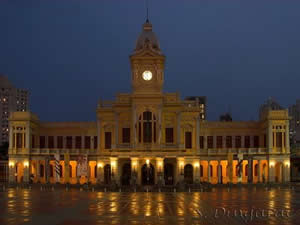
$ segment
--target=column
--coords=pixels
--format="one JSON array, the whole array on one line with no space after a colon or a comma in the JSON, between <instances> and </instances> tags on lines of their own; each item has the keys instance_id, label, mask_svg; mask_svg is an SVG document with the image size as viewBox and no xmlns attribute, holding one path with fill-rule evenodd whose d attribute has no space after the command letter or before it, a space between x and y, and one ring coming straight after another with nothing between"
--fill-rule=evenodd
<instances>
[{"instance_id":1,"label":"column","mask_svg":"<svg viewBox=\"0 0 300 225\"><path fill-rule=\"evenodd\" d=\"M277 133L275 129L274 136L274 147L276 153L277 151Z\"/></svg>"},{"instance_id":2,"label":"column","mask_svg":"<svg viewBox=\"0 0 300 225\"><path fill-rule=\"evenodd\" d=\"M116 149L119 142L119 117L118 113L115 113L115 147Z\"/></svg>"},{"instance_id":3,"label":"column","mask_svg":"<svg viewBox=\"0 0 300 225\"><path fill-rule=\"evenodd\" d=\"M104 163L99 160L97 162L97 182L98 184L103 183L104 179L104 170L103 172L104 167Z\"/></svg>"},{"instance_id":4,"label":"column","mask_svg":"<svg viewBox=\"0 0 300 225\"><path fill-rule=\"evenodd\" d=\"M16 181L15 177L15 173L16 167L14 162L10 159L9 166L9 183L15 183Z\"/></svg>"},{"instance_id":5,"label":"column","mask_svg":"<svg viewBox=\"0 0 300 225\"><path fill-rule=\"evenodd\" d=\"M12 149L13 147L13 140L14 142L13 137L13 127L10 123L9 128L9 149Z\"/></svg>"},{"instance_id":6,"label":"column","mask_svg":"<svg viewBox=\"0 0 300 225\"><path fill-rule=\"evenodd\" d=\"M14 132L14 149L17 149L17 132Z\"/></svg>"},{"instance_id":7,"label":"column","mask_svg":"<svg viewBox=\"0 0 300 225\"><path fill-rule=\"evenodd\" d=\"M179 182L183 182L184 178L184 158L177 158L177 174L178 176L176 177L177 183Z\"/></svg>"},{"instance_id":8,"label":"column","mask_svg":"<svg viewBox=\"0 0 300 225\"><path fill-rule=\"evenodd\" d=\"M196 151L199 151L200 148L199 143L199 137L200 123L200 116L198 115L196 119Z\"/></svg>"},{"instance_id":9,"label":"column","mask_svg":"<svg viewBox=\"0 0 300 225\"><path fill-rule=\"evenodd\" d=\"M261 181L261 160L257 160L258 164L258 168L257 175L258 177L257 182L260 183Z\"/></svg>"},{"instance_id":10,"label":"column","mask_svg":"<svg viewBox=\"0 0 300 225\"><path fill-rule=\"evenodd\" d=\"M194 164L194 179L195 183L199 183L200 181L200 159L199 161L195 161Z\"/></svg>"},{"instance_id":11,"label":"column","mask_svg":"<svg viewBox=\"0 0 300 225\"><path fill-rule=\"evenodd\" d=\"M275 161L273 160L269 160L268 163L269 164L268 169L269 167L268 175L269 177L268 182L275 182Z\"/></svg>"},{"instance_id":12,"label":"column","mask_svg":"<svg viewBox=\"0 0 300 225\"><path fill-rule=\"evenodd\" d=\"M267 148L268 146L268 151L271 152L273 151L273 132L272 125L271 121L268 121L268 132L267 137L268 137L267 141L268 145Z\"/></svg>"},{"instance_id":13,"label":"column","mask_svg":"<svg viewBox=\"0 0 300 225\"><path fill-rule=\"evenodd\" d=\"M30 179L30 163L29 159L25 159L23 162L23 182L28 183L29 183Z\"/></svg>"},{"instance_id":14,"label":"column","mask_svg":"<svg viewBox=\"0 0 300 225\"><path fill-rule=\"evenodd\" d=\"M286 121L286 125L285 136L285 141L286 147L285 145L286 153L288 153L290 152L290 146L289 131L289 121Z\"/></svg>"},{"instance_id":15,"label":"column","mask_svg":"<svg viewBox=\"0 0 300 225\"><path fill-rule=\"evenodd\" d=\"M97 141L97 145L98 145L97 149L100 149L101 147L101 122L100 118L98 118L97 125L97 139L98 137ZM94 145L94 142L93 140L92 142L92 138L95 138L93 137L91 138L92 144L93 145ZM95 146L94 146L93 146L94 149Z\"/></svg>"},{"instance_id":16,"label":"column","mask_svg":"<svg viewBox=\"0 0 300 225\"><path fill-rule=\"evenodd\" d=\"M284 167L285 174L284 178L284 182L290 182L290 160L289 159L285 162Z\"/></svg>"},{"instance_id":17,"label":"column","mask_svg":"<svg viewBox=\"0 0 300 225\"><path fill-rule=\"evenodd\" d=\"M22 134L22 149L26 148L25 147L25 133L24 128L23 126L23 130L21 134Z\"/></svg>"},{"instance_id":18,"label":"column","mask_svg":"<svg viewBox=\"0 0 300 225\"><path fill-rule=\"evenodd\" d=\"M207 173L208 182L211 182L211 176L210 175L211 173L210 160L208 160L208 164Z\"/></svg>"},{"instance_id":19,"label":"column","mask_svg":"<svg viewBox=\"0 0 300 225\"><path fill-rule=\"evenodd\" d=\"M253 170L253 166L252 168L253 161L252 158L248 158L248 172L247 170L248 174L248 183L252 183L253 181L252 177L253 179L253 172L252 174Z\"/></svg>"},{"instance_id":20,"label":"column","mask_svg":"<svg viewBox=\"0 0 300 225\"><path fill-rule=\"evenodd\" d=\"M181 146L181 134L180 136L181 132L180 126L181 124L181 112L177 112L177 145L180 146Z\"/></svg>"},{"instance_id":21,"label":"column","mask_svg":"<svg viewBox=\"0 0 300 225\"><path fill-rule=\"evenodd\" d=\"M218 175L218 183L221 184L222 182L222 173L221 175L222 170L221 169L222 165L220 159L218 162L218 166L217 164L218 168L217 167Z\"/></svg>"},{"instance_id":22,"label":"column","mask_svg":"<svg viewBox=\"0 0 300 225\"><path fill-rule=\"evenodd\" d=\"M156 160L156 172L157 176L155 177L159 178L155 180L157 184L165 185L164 184L164 179L163 181L164 175L163 177L164 173L164 161L163 161L164 159L160 157L157 157Z\"/></svg>"},{"instance_id":23,"label":"column","mask_svg":"<svg viewBox=\"0 0 300 225\"><path fill-rule=\"evenodd\" d=\"M64 181L65 183L69 183L70 181L70 167L69 169L70 163L70 158L68 153L67 152L64 156L64 164L65 172Z\"/></svg>"},{"instance_id":24,"label":"column","mask_svg":"<svg viewBox=\"0 0 300 225\"><path fill-rule=\"evenodd\" d=\"M36 179L38 183L40 180L40 160L36 160Z\"/></svg>"}]
</instances>

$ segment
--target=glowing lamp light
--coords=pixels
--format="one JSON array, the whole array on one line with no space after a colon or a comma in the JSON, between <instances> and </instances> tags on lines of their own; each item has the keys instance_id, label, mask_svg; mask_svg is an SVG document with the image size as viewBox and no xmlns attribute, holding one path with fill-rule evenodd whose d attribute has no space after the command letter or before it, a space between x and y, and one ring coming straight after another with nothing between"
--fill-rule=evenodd
<instances>
[{"instance_id":1,"label":"glowing lamp light","mask_svg":"<svg viewBox=\"0 0 300 225\"><path fill-rule=\"evenodd\" d=\"M23 164L25 168L28 168L29 166L29 162L28 161L24 161Z\"/></svg>"},{"instance_id":2,"label":"glowing lamp light","mask_svg":"<svg viewBox=\"0 0 300 225\"><path fill-rule=\"evenodd\" d=\"M9 167L14 167L15 163L13 161L9 161Z\"/></svg>"},{"instance_id":3,"label":"glowing lamp light","mask_svg":"<svg viewBox=\"0 0 300 225\"><path fill-rule=\"evenodd\" d=\"M100 161L97 165L98 168L103 168L103 165Z\"/></svg>"},{"instance_id":4,"label":"glowing lamp light","mask_svg":"<svg viewBox=\"0 0 300 225\"><path fill-rule=\"evenodd\" d=\"M270 161L270 167L274 167L275 163L274 161Z\"/></svg>"},{"instance_id":5,"label":"glowing lamp light","mask_svg":"<svg viewBox=\"0 0 300 225\"><path fill-rule=\"evenodd\" d=\"M116 162L112 161L114 162L111 162L111 166L114 167L116 166Z\"/></svg>"},{"instance_id":6,"label":"glowing lamp light","mask_svg":"<svg viewBox=\"0 0 300 225\"><path fill-rule=\"evenodd\" d=\"M290 165L290 161L286 161L285 164L288 168Z\"/></svg>"},{"instance_id":7,"label":"glowing lamp light","mask_svg":"<svg viewBox=\"0 0 300 225\"><path fill-rule=\"evenodd\" d=\"M147 166L148 165L149 165L150 162L148 158L146 161Z\"/></svg>"},{"instance_id":8,"label":"glowing lamp light","mask_svg":"<svg viewBox=\"0 0 300 225\"><path fill-rule=\"evenodd\" d=\"M199 163L197 162L193 165L197 168L199 168Z\"/></svg>"}]
</instances>

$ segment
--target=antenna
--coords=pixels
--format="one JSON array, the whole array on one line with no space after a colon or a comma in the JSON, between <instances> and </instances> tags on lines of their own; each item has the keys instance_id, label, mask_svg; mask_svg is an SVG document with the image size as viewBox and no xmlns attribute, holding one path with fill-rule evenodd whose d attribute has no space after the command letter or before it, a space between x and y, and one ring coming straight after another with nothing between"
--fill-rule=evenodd
<instances>
[{"instance_id":1,"label":"antenna","mask_svg":"<svg viewBox=\"0 0 300 225\"><path fill-rule=\"evenodd\" d=\"M148 13L149 9L148 4L148 0L146 0L146 13L147 19L146 17L146 22L149 22L149 11Z\"/></svg>"}]
</instances>

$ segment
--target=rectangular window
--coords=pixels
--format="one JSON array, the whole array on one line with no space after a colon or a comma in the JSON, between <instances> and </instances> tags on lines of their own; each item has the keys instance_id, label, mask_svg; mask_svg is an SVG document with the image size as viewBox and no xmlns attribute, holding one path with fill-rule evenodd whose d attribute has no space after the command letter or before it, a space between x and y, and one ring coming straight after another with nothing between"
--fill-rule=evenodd
<instances>
[{"instance_id":1,"label":"rectangular window","mask_svg":"<svg viewBox=\"0 0 300 225\"><path fill-rule=\"evenodd\" d=\"M185 148L187 149L191 149L192 147L192 132L185 132Z\"/></svg>"},{"instance_id":2,"label":"rectangular window","mask_svg":"<svg viewBox=\"0 0 300 225\"><path fill-rule=\"evenodd\" d=\"M80 136L76 136L75 139L75 148L77 149L81 149L82 145L82 137Z\"/></svg>"},{"instance_id":3,"label":"rectangular window","mask_svg":"<svg viewBox=\"0 0 300 225\"><path fill-rule=\"evenodd\" d=\"M282 142L282 133L280 132L276 132L276 147L281 148L283 143Z\"/></svg>"},{"instance_id":4,"label":"rectangular window","mask_svg":"<svg viewBox=\"0 0 300 225\"><path fill-rule=\"evenodd\" d=\"M173 132L173 128L167 128L165 129L166 137L166 143L173 143L174 139L173 141L173 134L174 136Z\"/></svg>"},{"instance_id":5,"label":"rectangular window","mask_svg":"<svg viewBox=\"0 0 300 225\"><path fill-rule=\"evenodd\" d=\"M57 136L57 148L63 148L63 136Z\"/></svg>"},{"instance_id":6,"label":"rectangular window","mask_svg":"<svg viewBox=\"0 0 300 225\"><path fill-rule=\"evenodd\" d=\"M45 136L40 136L40 148L45 148L46 147L45 144Z\"/></svg>"},{"instance_id":7,"label":"rectangular window","mask_svg":"<svg viewBox=\"0 0 300 225\"><path fill-rule=\"evenodd\" d=\"M66 148L68 149L72 149L72 136L67 136L66 139Z\"/></svg>"},{"instance_id":8,"label":"rectangular window","mask_svg":"<svg viewBox=\"0 0 300 225\"><path fill-rule=\"evenodd\" d=\"M250 148L250 136L246 136L244 137L245 139L245 146L243 147L247 148Z\"/></svg>"},{"instance_id":9,"label":"rectangular window","mask_svg":"<svg viewBox=\"0 0 300 225\"><path fill-rule=\"evenodd\" d=\"M254 136L254 148L259 148L259 136Z\"/></svg>"},{"instance_id":10,"label":"rectangular window","mask_svg":"<svg viewBox=\"0 0 300 225\"><path fill-rule=\"evenodd\" d=\"M35 137L36 136L32 135L32 143L31 141L32 148L35 148Z\"/></svg>"},{"instance_id":11,"label":"rectangular window","mask_svg":"<svg viewBox=\"0 0 300 225\"><path fill-rule=\"evenodd\" d=\"M125 143L130 143L130 128L123 128L122 131L122 142Z\"/></svg>"},{"instance_id":12,"label":"rectangular window","mask_svg":"<svg viewBox=\"0 0 300 225\"><path fill-rule=\"evenodd\" d=\"M232 136L226 136L226 147L228 148L232 148Z\"/></svg>"},{"instance_id":13,"label":"rectangular window","mask_svg":"<svg viewBox=\"0 0 300 225\"><path fill-rule=\"evenodd\" d=\"M94 136L94 149L97 149L98 145L98 140L97 136Z\"/></svg>"},{"instance_id":14,"label":"rectangular window","mask_svg":"<svg viewBox=\"0 0 300 225\"><path fill-rule=\"evenodd\" d=\"M48 136L48 148L50 149L54 148L54 136Z\"/></svg>"},{"instance_id":15,"label":"rectangular window","mask_svg":"<svg viewBox=\"0 0 300 225\"><path fill-rule=\"evenodd\" d=\"M217 136L217 148L222 148L223 146L223 139L222 141L223 137L221 136Z\"/></svg>"},{"instance_id":16,"label":"rectangular window","mask_svg":"<svg viewBox=\"0 0 300 225\"><path fill-rule=\"evenodd\" d=\"M200 136L199 139L199 144L200 146L199 145L200 149L204 149L204 136Z\"/></svg>"},{"instance_id":17,"label":"rectangular window","mask_svg":"<svg viewBox=\"0 0 300 225\"><path fill-rule=\"evenodd\" d=\"M91 147L91 137L89 136L85 136L85 142L84 140L85 144L85 149L90 149Z\"/></svg>"},{"instance_id":18,"label":"rectangular window","mask_svg":"<svg viewBox=\"0 0 300 225\"><path fill-rule=\"evenodd\" d=\"M105 132L105 149L111 149L111 132Z\"/></svg>"},{"instance_id":19,"label":"rectangular window","mask_svg":"<svg viewBox=\"0 0 300 225\"><path fill-rule=\"evenodd\" d=\"M235 139L235 148L241 148L241 136L236 136Z\"/></svg>"},{"instance_id":20,"label":"rectangular window","mask_svg":"<svg viewBox=\"0 0 300 225\"><path fill-rule=\"evenodd\" d=\"M208 136L207 139L207 144L208 148L213 148L214 141L213 140L213 136Z\"/></svg>"}]
</instances>

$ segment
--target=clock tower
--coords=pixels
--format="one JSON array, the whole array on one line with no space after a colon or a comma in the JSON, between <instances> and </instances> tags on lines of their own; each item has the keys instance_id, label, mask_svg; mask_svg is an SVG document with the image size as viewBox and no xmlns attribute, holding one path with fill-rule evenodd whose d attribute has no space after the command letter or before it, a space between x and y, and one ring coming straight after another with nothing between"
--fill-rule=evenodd
<instances>
[{"instance_id":1,"label":"clock tower","mask_svg":"<svg viewBox=\"0 0 300 225\"><path fill-rule=\"evenodd\" d=\"M165 56L162 54L158 40L155 34L152 30L152 25L147 18L147 22L143 25L143 29L137 40L135 49L133 53L130 57L132 76L132 92L135 94L161 94L163 89L164 75L164 70Z\"/></svg>"}]
</instances>

